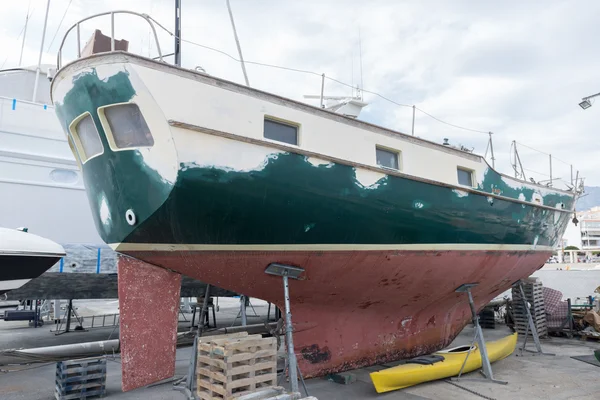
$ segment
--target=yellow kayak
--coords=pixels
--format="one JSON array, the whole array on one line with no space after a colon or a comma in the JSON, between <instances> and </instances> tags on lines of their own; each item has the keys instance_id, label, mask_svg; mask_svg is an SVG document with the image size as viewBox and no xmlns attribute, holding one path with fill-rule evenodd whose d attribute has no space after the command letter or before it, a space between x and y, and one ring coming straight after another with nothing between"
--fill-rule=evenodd
<instances>
[{"instance_id":1,"label":"yellow kayak","mask_svg":"<svg viewBox=\"0 0 600 400\"><path fill-rule=\"evenodd\" d=\"M405 364L379 371L370 374L373 383L377 392L381 393L404 388L428 381L446 378L458 375L469 350L469 346L461 346L435 353L431 356L419 357ZM488 342L486 346L490 362L501 360L513 353L517 342L517 332L511 335L496 341ZM471 372L482 367L482 361L478 346L474 345L468 358L463 373ZM428 364L421 364L429 361L434 363Z\"/></svg>"}]
</instances>

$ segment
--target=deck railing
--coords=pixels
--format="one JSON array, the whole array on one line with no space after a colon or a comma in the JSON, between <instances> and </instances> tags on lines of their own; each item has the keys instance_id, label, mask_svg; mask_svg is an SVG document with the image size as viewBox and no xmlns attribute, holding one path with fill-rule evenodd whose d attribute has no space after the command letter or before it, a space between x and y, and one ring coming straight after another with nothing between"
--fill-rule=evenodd
<instances>
[{"instance_id":1,"label":"deck railing","mask_svg":"<svg viewBox=\"0 0 600 400\"><path fill-rule=\"evenodd\" d=\"M118 10L116 11L110 11L92 15L81 20L74 24L65 32L57 53L57 69L62 68L62 58L63 48L66 40L74 29L76 30L77 42L77 57L81 58L81 49L80 26L83 22L103 16L110 15L110 21L111 30L110 34L111 44L111 51L115 51L115 25L114 18L116 14L128 14L140 17L148 23L152 31L158 54L158 58L162 63L163 59L163 56L155 27L152 19L146 14L144 14L126 10Z\"/></svg>"}]
</instances>

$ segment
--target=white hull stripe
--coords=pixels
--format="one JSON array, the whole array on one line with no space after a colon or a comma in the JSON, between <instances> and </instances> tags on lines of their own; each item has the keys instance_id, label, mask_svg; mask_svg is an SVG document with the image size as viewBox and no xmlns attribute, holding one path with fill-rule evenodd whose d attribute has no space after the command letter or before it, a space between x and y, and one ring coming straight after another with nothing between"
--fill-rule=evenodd
<instances>
[{"instance_id":1,"label":"white hull stripe","mask_svg":"<svg viewBox=\"0 0 600 400\"><path fill-rule=\"evenodd\" d=\"M24 285L31 280L29 279L18 279L14 280L10 280L0 281L0 291L11 290L16 289Z\"/></svg>"},{"instance_id":2,"label":"white hull stripe","mask_svg":"<svg viewBox=\"0 0 600 400\"><path fill-rule=\"evenodd\" d=\"M187 251L386 251L393 250L416 251L510 251L535 251L548 252L554 249L550 246L519 245L505 244L392 244L388 245L366 244L328 244L266 245L224 245L202 244L169 244L135 243L114 243L109 246L116 251Z\"/></svg>"}]
</instances>

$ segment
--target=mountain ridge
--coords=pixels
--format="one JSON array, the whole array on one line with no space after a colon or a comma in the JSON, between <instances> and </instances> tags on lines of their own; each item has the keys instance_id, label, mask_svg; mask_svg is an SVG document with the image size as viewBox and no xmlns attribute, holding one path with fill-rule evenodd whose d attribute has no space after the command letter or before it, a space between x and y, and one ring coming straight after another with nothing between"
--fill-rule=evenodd
<instances>
[{"instance_id":1,"label":"mountain ridge","mask_svg":"<svg viewBox=\"0 0 600 400\"><path fill-rule=\"evenodd\" d=\"M584 186L584 192L583 196L578 199L576 206L576 211L585 211L590 209L593 207L600 206L600 187L592 186Z\"/></svg>"}]
</instances>

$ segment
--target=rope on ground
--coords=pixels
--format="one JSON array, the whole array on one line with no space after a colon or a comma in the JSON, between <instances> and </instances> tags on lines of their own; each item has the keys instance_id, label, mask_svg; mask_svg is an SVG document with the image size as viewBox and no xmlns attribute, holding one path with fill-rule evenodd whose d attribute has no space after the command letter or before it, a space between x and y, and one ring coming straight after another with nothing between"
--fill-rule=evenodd
<instances>
[{"instance_id":1,"label":"rope on ground","mask_svg":"<svg viewBox=\"0 0 600 400\"><path fill-rule=\"evenodd\" d=\"M480 397L487 400L496 400L495 398L489 397L473 390L460 385L450 380L444 380L444 382L446 382L457 387L470 393Z\"/></svg>"},{"instance_id":2,"label":"rope on ground","mask_svg":"<svg viewBox=\"0 0 600 400\"><path fill-rule=\"evenodd\" d=\"M6 369L0 369L0 372L5 373L12 373L16 372L27 371L33 369L40 368L54 363L52 362L42 364L33 366L26 368Z\"/></svg>"}]
</instances>

